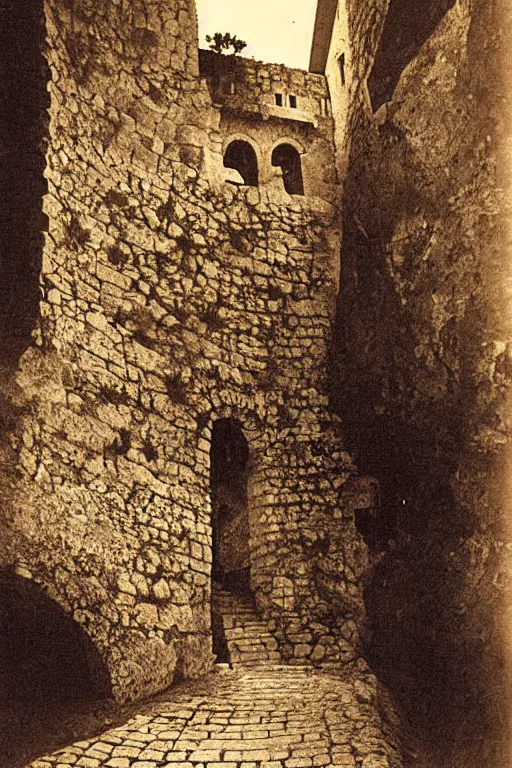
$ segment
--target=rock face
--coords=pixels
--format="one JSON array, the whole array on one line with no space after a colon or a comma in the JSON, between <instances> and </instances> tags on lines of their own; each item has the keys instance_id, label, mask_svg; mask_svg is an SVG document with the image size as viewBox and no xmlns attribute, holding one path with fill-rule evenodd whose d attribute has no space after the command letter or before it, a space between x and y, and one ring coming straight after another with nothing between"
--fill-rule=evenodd
<instances>
[{"instance_id":1,"label":"rock face","mask_svg":"<svg viewBox=\"0 0 512 768\"><path fill-rule=\"evenodd\" d=\"M348 84L350 144L342 157L347 169L343 197L344 226L333 395L360 469L378 478L382 502L377 520L360 518L360 528L373 552L375 567L365 598L373 626L373 661L436 748L431 759L435 766L508 764L503 734L507 727L506 610L510 602L510 330L510 267L506 245L505 112L504 57L510 20L497 2L452 4L422 4L391 2L387 17L385 3L347 3L352 78ZM440 23L423 30L426 15ZM367 81L371 99L364 98Z\"/></svg>"},{"instance_id":2,"label":"rock face","mask_svg":"<svg viewBox=\"0 0 512 768\"><path fill-rule=\"evenodd\" d=\"M366 566L366 547L354 524L355 509L372 505L371 484L359 477L340 437L338 420L328 409L327 358L337 289L340 223L335 207L336 177L322 169L334 166L333 128L325 79L317 76L304 113L299 116L305 73L281 71L286 81L296 83L296 107L260 111L272 70L250 62L235 65L246 71L244 101L252 115L227 111L211 98L212 82L199 77L196 15L193 1L147 0L72 3L65 0L17 3L9 0L0 6L7 21L1 28L13 51L28 21L37 29L30 52L35 115L21 127L31 138L35 166L28 163L18 187L29 195L28 235L46 217L44 248L39 237L30 241L34 253L24 254L19 232L19 268L8 287L5 315L22 314L17 283L40 272L40 297L30 289L32 338L26 333L4 365L1 384L2 450L0 561L4 575L33 580L85 630L109 671L112 691L119 700L136 699L166 687L177 676L196 676L212 665L210 610L212 545L210 456L212 428L219 419L233 419L242 430L249 448L248 505L250 580L259 610L289 639L287 615L308 639L306 650L298 632L302 659L354 660L364 619L360 577ZM253 137L268 149L257 155L259 177L243 179ZM303 168L304 189L288 195L285 173ZM307 159L309 150L326 156L315 186L314 167ZM22 66L12 68L8 85L14 91L23 85ZM41 141L47 144L44 181L39 173ZM14 168L14 147L5 130L7 153ZM281 141L296 150L272 154ZM255 65L262 79L252 86ZM14 125L14 105L5 124Z\"/></svg>"}]
</instances>

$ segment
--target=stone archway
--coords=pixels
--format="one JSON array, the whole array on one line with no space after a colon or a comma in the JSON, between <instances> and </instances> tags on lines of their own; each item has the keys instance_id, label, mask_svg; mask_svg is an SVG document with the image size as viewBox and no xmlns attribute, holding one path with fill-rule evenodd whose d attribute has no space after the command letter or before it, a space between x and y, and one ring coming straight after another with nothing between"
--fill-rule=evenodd
<instances>
[{"instance_id":1,"label":"stone archway","mask_svg":"<svg viewBox=\"0 0 512 768\"><path fill-rule=\"evenodd\" d=\"M104 662L84 629L72 619L61 606L49 597L41 586L8 570L0 570L0 732L9 733L8 744L0 743L0 763L7 766L26 753L43 747L54 731L62 727L62 720L95 707L111 698L110 679Z\"/></svg>"}]
</instances>

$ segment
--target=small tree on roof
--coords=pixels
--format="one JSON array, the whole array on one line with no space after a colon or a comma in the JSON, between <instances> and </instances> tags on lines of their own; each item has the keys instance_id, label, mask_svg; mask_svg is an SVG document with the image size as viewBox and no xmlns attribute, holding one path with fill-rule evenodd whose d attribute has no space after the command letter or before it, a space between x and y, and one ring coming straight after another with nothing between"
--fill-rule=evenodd
<instances>
[{"instance_id":1,"label":"small tree on roof","mask_svg":"<svg viewBox=\"0 0 512 768\"><path fill-rule=\"evenodd\" d=\"M209 48L217 53L221 54L232 48L235 55L239 54L247 45L246 41L239 40L236 35L232 36L229 32L223 33L218 32L211 36L206 34L206 41L210 43Z\"/></svg>"}]
</instances>

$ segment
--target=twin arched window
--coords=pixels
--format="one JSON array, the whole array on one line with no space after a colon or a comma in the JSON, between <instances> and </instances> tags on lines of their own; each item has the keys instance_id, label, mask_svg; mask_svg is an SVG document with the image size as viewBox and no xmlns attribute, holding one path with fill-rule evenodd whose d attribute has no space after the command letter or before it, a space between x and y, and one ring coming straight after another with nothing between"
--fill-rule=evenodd
<instances>
[{"instance_id":1,"label":"twin arched window","mask_svg":"<svg viewBox=\"0 0 512 768\"><path fill-rule=\"evenodd\" d=\"M224 166L236 170L240 175L245 186L258 186L259 181L258 162L255 150L248 141L236 139L227 146L224 156ZM282 168L284 188L289 195L304 195L304 188L300 154L295 147L287 143L283 143L275 147L272 153L271 160L272 166Z\"/></svg>"}]
</instances>

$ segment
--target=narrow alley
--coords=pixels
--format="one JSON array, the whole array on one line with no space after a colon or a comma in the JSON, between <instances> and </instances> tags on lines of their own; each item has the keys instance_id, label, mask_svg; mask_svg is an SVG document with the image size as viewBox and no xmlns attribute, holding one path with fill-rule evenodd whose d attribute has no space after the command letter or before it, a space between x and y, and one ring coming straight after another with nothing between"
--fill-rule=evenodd
<instances>
[{"instance_id":1,"label":"narrow alley","mask_svg":"<svg viewBox=\"0 0 512 768\"><path fill-rule=\"evenodd\" d=\"M398 754L390 744L391 738L377 713L375 678L357 668L352 671L285 666L261 666L255 668L221 669L197 682L179 685L139 709L139 713L123 725L32 762L30 768L167 768L178 766L190 768L302 768L328 766L343 768L392 768L399 763Z\"/></svg>"}]
</instances>

